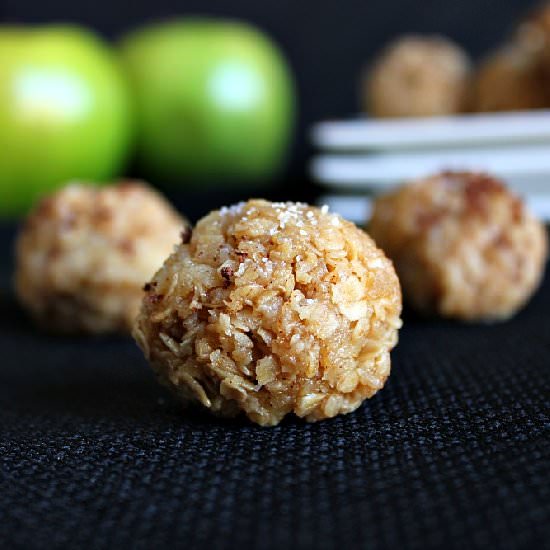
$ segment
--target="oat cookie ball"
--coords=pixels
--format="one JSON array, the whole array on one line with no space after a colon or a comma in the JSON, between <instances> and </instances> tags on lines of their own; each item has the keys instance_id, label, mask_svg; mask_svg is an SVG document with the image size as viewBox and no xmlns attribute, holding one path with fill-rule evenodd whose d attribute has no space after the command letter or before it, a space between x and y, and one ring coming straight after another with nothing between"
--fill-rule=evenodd
<instances>
[{"instance_id":1,"label":"oat cookie ball","mask_svg":"<svg viewBox=\"0 0 550 550\"><path fill-rule=\"evenodd\" d=\"M475 76L472 97L472 110L480 112L510 111L543 108L549 103L549 97L543 83L543 76L538 56L527 50L513 45L507 45L488 57L480 66Z\"/></svg>"},{"instance_id":2,"label":"oat cookie ball","mask_svg":"<svg viewBox=\"0 0 550 550\"><path fill-rule=\"evenodd\" d=\"M485 174L448 172L414 182L376 200L369 230L376 242L393 260L401 282L406 300L419 311L469 321L506 319L518 311L532 295L541 280L547 255L547 235L544 226L527 211L520 199L511 194L501 182Z\"/></svg>"},{"instance_id":3,"label":"oat cookie ball","mask_svg":"<svg viewBox=\"0 0 550 550\"><path fill-rule=\"evenodd\" d=\"M142 286L157 270L179 240L181 231L189 233L185 222L159 194L145 184L137 182L126 182L115 186L100 188L82 184L72 184L42 200L27 218L17 240L15 286L19 299L37 321L53 331L99 333L113 331L130 331L136 316L143 296Z\"/></svg>"},{"instance_id":4,"label":"oat cookie ball","mask_svg":"<svg viewBox=\"0 0 550 550\"><path fill-rule=\"evenodd\" d=\"M210 213L198 223L189 242L181 244L152 279L134 330L134 336L161 380L175 391L184 402L200 404L217 415L232 416L242 411L253 421L261 425L275 425L290 412L311 422L352 411L382 388L390 372L390 350L395 346L400 325L401 299L399 283L391 263L364 232L338 216L302 203L270 203L260 199Z\"/></svg>"},{"instance_id":5,"label":"oat cookie ball","mask_svg":"<svg viewBox=\"0 0 550 550\"><path fill-rule=\"evenodd\" d=\"M445 115L460 112L465 105L470 65L469 59L461 48L446 38L435 36L426 37L418 36L405 36L390 44L380 55L367 75L363 91L365 110L374 117L415 117Z\"/></svg>"},{"instance_id":6,"label":"oat cookie ball","mask_svg":"<svg viewBox=\"0 0 550 550\"><path fill-rule=\"evenodd\" d=\"M531 12L527 18L520 23L513 38L519 47L538 55L544 60L550 62L550 2L545 2L536 9Z\"/></svg>"}]
</instances>

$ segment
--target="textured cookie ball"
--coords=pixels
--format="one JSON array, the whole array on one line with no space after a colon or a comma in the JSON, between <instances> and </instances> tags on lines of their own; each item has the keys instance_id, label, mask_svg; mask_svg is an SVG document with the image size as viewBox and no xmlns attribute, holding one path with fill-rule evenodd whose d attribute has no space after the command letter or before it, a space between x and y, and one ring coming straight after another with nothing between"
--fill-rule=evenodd
<instances>
[{"instance_id":1,"label":"textured cookie ball","mask_svg":"<svg viewBox=\"0 0 550 550\"><path fill-rule=\"evenodd\" d=\"M184 402L201 404L217 415L232 416L243 410L252 421L262 425L275 425L289 412L313 421L352 411L382 388L390 372L390 351L396 344L400 325L401 297L399 283L391 263L364 232L336 215L299 203L272 203L261 200L254 200L208 214L198 223L188 244L181 244L147 286L148 292L134 330L134 336L161 380L175 391Z\"/></svg>"},{"instance_id":2,"label":"textured cookie ball","mask_svg":"<svg viewBox=\"0 0 550 550\"><path fill-rule=\"evenodd\" d=\"M406 36L389 45L375 62L365 81L363 93L365 109L371 115L377 117L404 117L444 115L460 112L465 106L470 63L462 49L447 39L439 37Z\"/></svg>"},{"instance_id":3,"label":"textured cookie ball","mask_svg":"<svg viewBox=\"0 0 550 550\"><path fill-rule=\"evenodd\" d=\"M471 173L443 173L410 184L376 200L368 231L376 242L393 260L402 285L405 299L420 311L465 320L496 320L510 317L523 306L538 286L544 269L547 252L547 237L545 227L527 211L522 202L508 191L502 183L486 175Z\"/></svg>"},{"instance_id":4,"label":"textured cookie ball","mask_svg":"<svg viewBox=\"0 0 550 550\"><path fill-rule=\"evenodd\" d=\"M531 51L512 45L507 45L490 56L482 63L476 73L474 80L472 99L472 110L480 112L489 112L522 110L542 108L548 104L548 96L538 56Z\"/></svg>"},{"instance_id":5,"label":"textured cookie ball","mask_svg":"<svg viewBox=\"0 0 550 550\"><path fill-rule=\"evenodd\" d=\"M546 2L531 12L527 18L520 23L513 37L514 42L521 48L534 54L540 56L541 60L550 63L550 3ZM550 64L547 68L550 70Z\"/></svg>"},{"instance_id":6,"label":"textured cookie ball","mask_svg":"<svg viewBox=\"0 0 550 550\"><path fill-rule=\"evenodd\" d=\"M16 263L15 286L20 300L36 320L49 329L62 332L89 332L130 331L141 304L144 284L162 264L180 238L180 233L186 226L184 221L159 194L144 184L135 182L127 182L115 186L99 188L88 185L72 184L41 201L27 218L16 243Z\"/></svg>"}]
</instances>

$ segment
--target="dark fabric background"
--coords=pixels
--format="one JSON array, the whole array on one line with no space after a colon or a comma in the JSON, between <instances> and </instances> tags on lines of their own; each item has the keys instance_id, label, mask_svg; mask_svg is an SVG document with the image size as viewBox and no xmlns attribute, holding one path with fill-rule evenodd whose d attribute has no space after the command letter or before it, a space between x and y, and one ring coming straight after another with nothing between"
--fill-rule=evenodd
<instances>
[{"instance_id":1,"label":"dark fabric background","mask_svg":"<svg viewBox=\"0 0 550 550\"><path fill-rule=\"evenodd\" d=\"M308 154L307 138L310 125L321 119L350 116L358 111L358 85L363 67L382 45L396 36L405 32L442 33L457 41L476 59L504 40L518 22L539 0L276 0L154 0L97 0L93 2L80 2L72 0L0 0L0 20L6 22L20 22L39 23L55 21L72 21L90 26L113 41L126 31L149 21L187 14L201 14L239 18L252 22L271 34L287 55L297 81L300 114L295 146L289 169L291 175L303 174Z\"/></svg>"},{"instance_id":2,"label":"dark fabric background","mask_svg":"<svg viewBox=\"0 0 550 550\"><path fill-rule=\"evenodd\" d=\"M544 548L550 538L550 460L548 400L550 393L550 284L548 280L527 309L510 322L491 326L420 320L407 314L399 345L394 352L392 374L385 388L353 414L312 425L290 418L274 429L261 429L242 420L225 421L183 412L169 394L158 386L136 346L126 338L62 338L37 332L18 308L10 291L11 263L5 260L0 268L0 546L11 549L78 548L298 548L439 549L489 548L512 549ZM12 228L0 230L0 245L5 252L11 247Z\"/></svg>"}]
</instances>

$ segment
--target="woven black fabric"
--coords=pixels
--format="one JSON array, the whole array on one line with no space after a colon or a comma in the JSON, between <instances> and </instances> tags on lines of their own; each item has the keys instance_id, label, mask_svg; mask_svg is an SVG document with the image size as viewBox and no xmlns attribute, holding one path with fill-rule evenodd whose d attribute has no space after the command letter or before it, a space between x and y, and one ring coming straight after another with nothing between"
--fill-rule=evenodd
<instances>
[{"instance_id":1,"label":"woven black fabric","mask_svg":"<svg viewBox=\"0 0 550 550\"><path fill-rule=\"evenodd\" d=\"M135 345L125 338L69 339L37 333L19 310L8 290L10 264L3 262L0 279L0 544L8 548L159 548L165 547L206 548L542 548L550 538L548 410L550 358L550 281L546 283L529 307L511 322L493 326L472 326L408 318L394 354L392 375L385 389L353 414L312 425L291 418L275 429L263 429L241 421L227 422L182 412L171 396L158 386ZM5 248L11 236L7 232L2 239Z\"/></svg>"}]
</instances>

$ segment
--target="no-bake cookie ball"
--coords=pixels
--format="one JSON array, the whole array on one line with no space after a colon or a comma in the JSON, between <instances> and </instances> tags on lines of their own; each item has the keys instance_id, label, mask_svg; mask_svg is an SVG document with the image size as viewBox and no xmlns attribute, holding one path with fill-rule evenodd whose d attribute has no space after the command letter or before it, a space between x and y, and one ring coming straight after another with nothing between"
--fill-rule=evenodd
<instances>
[{"instance_id":1,"label":"no-bake cookie ball","mask_svg":"<svg viewBox=\"0 0 550 550\"><path fill-rule=\"evenodd\" d=\"M544 270L547 253L547 235L544 226L528 212L521 200L508 191L500 181L483 174L450 172L441 174L412 183L376 200L368 230L376 242L394 262L403 288L405 299L419 311L469 321L507 319L523 306L537 288Z\"/></svg>"},{"instance_id":2,"label":"no-bake cookie ball","mask_svg":"<svg viewBox=\"0 0 550 550\"><path fill-rule=\"evenodd\" d=\"M447 39L440 37L405 36L389 45L380 55L367 75L363 91L365 110L374 117L416 117L453 114L461 111L465 105L470 65L469 59L461 48Z\"/></svg>"},{"instance_id":3,"label":"no-bake cookie ball","mask_svg":"<svg viewBox=\"0 0 550 550\"><path fill-rule=\"evenodd\" d=\"M490 56L482 63L475 74L472 98L472 110L480 112L488 112L522 110L542 108L548 104L548 95L543 84L544 80L539 59L533 52L513 45L507 45Z\"/></svg>"},{"instance_id":4,"label":"no-bake cookie ball","mask_svg":"<svg viewBox=\"0 0 550 550\"><path fill-rule=\"evenodd\" d=\"M302 203L270 203L260 199L210 213L198 223L189 242L181 244L147 285L148 290L134 332L135 338L161 380L175 391L184 402L199 404L220 416L233 416L242 411L253 421L261 425L275 425L289 412L312 422L352 411L382 388L390 372L390 351L396 344L400 325L401 295L398 280L391 263L364 232L338 216Z\"/></svg>"},{"instance_id":5,"label":"no-bake cookie ball","mask_svg":"<svg viewBox=\"0 0 550 550\"><path fill-rule=\"evenodd\" d=\"M98 333L114 331L130 332L141 303L144 283L155 273L180 239L180 232L189 232L185 222L159 194L145 184L137 182L127 182L114 186L100 188L82 184L72 184L42 200L27 218L17 239L15 285L20 301L37 321L53 331Z\"/></svg>"},{"instance_id":6,"label":"no-bake cookie ball","mask_svg":"<svg viewBox=\"0 0 550 550\"><path fill-rule=\"evenodd\" d=\"M526 19L521 22L513 38L514 42L520 47L533 53L540 55L541 59L545 60L550 63L550 2L545 2L536 9L532 11ZM548 67L550 71L550 64Z\"/></svg>"}]
</instances>

